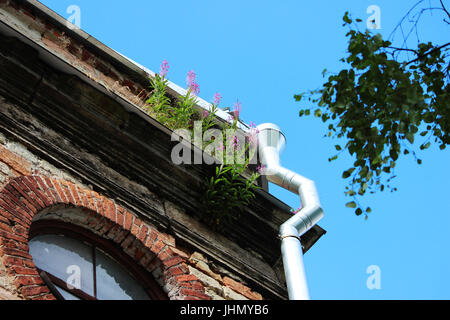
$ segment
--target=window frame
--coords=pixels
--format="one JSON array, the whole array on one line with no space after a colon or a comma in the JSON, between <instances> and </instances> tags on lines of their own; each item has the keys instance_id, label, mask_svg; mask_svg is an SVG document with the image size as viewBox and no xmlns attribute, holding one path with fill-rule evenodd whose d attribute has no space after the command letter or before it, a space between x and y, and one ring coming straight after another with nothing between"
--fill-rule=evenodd
<instances>
[{"instance_id":1,"label":"window frame","mask_svg":"<svg viewBox=\"0 0 450 320\"><path fill-rule=\"evenodd\" d=\"M137 281L143 288L149 296L151 300L168 300L167 296L159 285L154 279L151 274L123 251L121 247L112 241L104 238L95 234L91 231L85 228L72 224L60 221L50 220L40 220L32 223L29 235L29 241L35 237L41 235L62 235L80 241L87 243L92 247L94 276L94 294L96 295L97 288L95 252L97 248L111 257L120 265L126 269ZM58 286L81 299L86 300L98 300L94 295L94 297L80 290L73 288L68 288L66 282L44 271L37 268L43 279L51 291L57 290L54 285ZM52 282L49 285L48 281Z\"/></svg>"}]
</instances>

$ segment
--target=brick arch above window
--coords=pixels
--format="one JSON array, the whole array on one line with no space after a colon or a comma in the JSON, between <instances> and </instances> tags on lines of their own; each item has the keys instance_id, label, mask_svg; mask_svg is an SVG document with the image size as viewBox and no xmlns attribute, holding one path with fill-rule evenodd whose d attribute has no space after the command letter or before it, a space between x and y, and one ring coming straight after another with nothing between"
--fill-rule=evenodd
<instances>
[{"instance_id":1,"label":"brick arch above window","mask_svg":"<svg viewBox=\"0 0 450 320\"><path fill-rule=\"evenodd\" d=\"M29 253L28 241L31 227L34 221L55 219L72 223L85 228L102 237L109 239L122 247L126 253L149 272L161 275L161 284L169 299L202 300L209 300L204 288L197 278L189 273L186 262L186 257L179 253L175 246L175 240L170 236L159 232L152 226L148 225L129 211L96 192L64 180L55 179L44 176L21 176L10 181L0 192L0 263L2 263L18 292L26 299L55 299L41 279Z\"/></svg>"}]
</instances>

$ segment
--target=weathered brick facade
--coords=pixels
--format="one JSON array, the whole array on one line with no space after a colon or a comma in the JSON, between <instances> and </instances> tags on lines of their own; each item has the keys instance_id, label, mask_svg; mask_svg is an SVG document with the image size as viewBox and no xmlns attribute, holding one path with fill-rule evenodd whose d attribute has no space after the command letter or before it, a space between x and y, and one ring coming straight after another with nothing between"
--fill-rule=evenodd
<instances>
[{"instance_id":1,"label":"weathered brick facade","mask_svg":"<svg viewBox=\"0 0 450 320\"><path fill-rule=\"evenodd\" d=\"M156 228L142 220L135 214L116 204L111 200L81 184L63 172L48 165L41 166L42 161L15 143L7 143L5 138L0 135L0 169L1 190L0 195L0 256L3 269L0 273L0 298L8 299L21 298L37 300L51 300L55 299L40 277L28 252L28 235L32 223L41 220L58 220L78 225L112 241L123 248L126 253L155 277L170 299L204 300L241 299L261 300L262 296L229 277L211 271L206 258L197 252L190 252L182 248L177 248L176 242L173 236L159 232ZM22 156L7 149L4 143L14 149L21 150ZM58 178L60 176L68 177L71 181Z\"/></svg>"},{"instance_id":2,"label":"weathered brick facade","mask_svg":"<svg viewBox=\"0 0 450 320\"><path fill-rule=\"evenodd\" d=\"M150 274L170 299L237 300L285 299L286 295L277 236L279 225L290 217L289 208L264 191L258 192L255 201L242 217L222 233L215 232L199 221L198 216L202 185L212 170L207 166L175 166L170 160L170 131L156 122L140 109L149 93L146 88L150 74L83 32L69 30L62 19L36 1L0 0L0 163L0 299L55 299L35 269L28 245L30 230L38 221L61 221L79 226L113 243ZM317 226L301 237L305 252L325 233ZM175 97L179 94L171 86L170 93Z\"/></svg>"}]
</instances>

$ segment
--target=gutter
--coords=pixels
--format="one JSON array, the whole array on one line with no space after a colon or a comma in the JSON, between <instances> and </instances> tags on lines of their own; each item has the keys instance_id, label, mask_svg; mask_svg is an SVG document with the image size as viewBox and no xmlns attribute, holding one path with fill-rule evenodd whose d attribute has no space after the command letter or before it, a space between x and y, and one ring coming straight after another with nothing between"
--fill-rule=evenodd
<instances>
[{"instance_id":1,"label":"gutter","mask_svg":"<svg viewBox=\"0 0 450 320\"><path fill-rule=\"evenodd\" d=\"M286 139L279 127L273 124L263 124L258 127L259 132L258 137L260 161L265 167L264 173L269 181L299 195L301 200L302 208L297 214L281 225L279 234L281 241L281 250L288 292L290 300L309 300L309 295L303 259L303 249L300 241L300 237L313 227L323 216L323 211L320 204L317 190L313 181L285 168L280 165L280 155L286 143Z\"/></svg>"}]
</instances>

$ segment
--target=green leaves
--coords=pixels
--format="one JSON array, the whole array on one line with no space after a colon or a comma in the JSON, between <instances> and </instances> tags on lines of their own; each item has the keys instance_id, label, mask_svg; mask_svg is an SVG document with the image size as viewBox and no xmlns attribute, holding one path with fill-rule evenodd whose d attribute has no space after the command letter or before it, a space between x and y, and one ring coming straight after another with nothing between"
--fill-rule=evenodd
<instances>
[{"instance_id":1,"label":"green leaves","mask_svg":"<svg viewBox=\"0 0 450 320\"><path fill-rule=\"evenodd\" d=\"M209 178L206 191L205 196L202 200L203 208L202 219L214 229L219 230L223 227L225 223L238 218L240 213L245 206L248 206L255 197L254 191L260 188L254 182L259 178L259 174L254 173L248 180L243 174L248 165L235 165L222 165L216 168L215 175Z\"/></svg>"},{"instance_id":2,"label":"green leaves","mask_svg":"<svg viewBox=\"0 0 450 320\"><path fill-rule=\"evenodd\" d=\"M294 96L296 100L303 103L300 113L301 117L312 114L326 123L328 130L326 137L344 139L346 144L336 144L335 149L340 153L345 150L355 159L354 166L343 172L342 177L348 183L346 195L353 197L363 196L368 192L373 193L387 189L395 191L395 187L390 185L395 176L396 161L403 155L412 155L419 165L423 161L417 158L414 148L420 145L420 150L429 149L434 140L442 151L450 142L450 43L439 46L429 43L420 43L416 49L408 49L391 47L391 42L383 40L381 35L366 31L351 30L346 34L349 39L347 56L340 60L347 63L347 67L335 74L331 74L325 69L322 76L328 75L321 88ZM353 200L345 205L350 208L358 209L354 212L358 215L372 211L364 210ZM347 11L343 18L344 26L352 26L353 20ZM408 60L399 59L398 52L409 52ZM337 159L336 155L328 159L330 162Z\"/></svg>"},{"instance_id":3,"label":"green leaves","mask_svg":"<svg viewBox=\"0 0 450 320\"><path fill-rule=\"evenodd\" d=\"M352 201L353 202L348 202L346 205L347 208L356 208L357 206L356 202Z\"/></svg>"}]
</instances>

